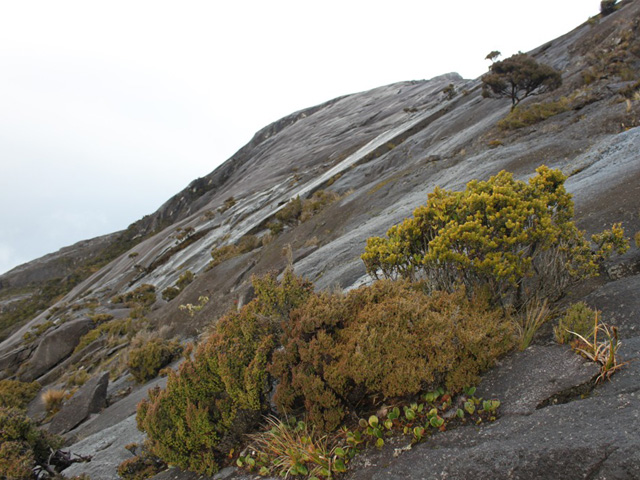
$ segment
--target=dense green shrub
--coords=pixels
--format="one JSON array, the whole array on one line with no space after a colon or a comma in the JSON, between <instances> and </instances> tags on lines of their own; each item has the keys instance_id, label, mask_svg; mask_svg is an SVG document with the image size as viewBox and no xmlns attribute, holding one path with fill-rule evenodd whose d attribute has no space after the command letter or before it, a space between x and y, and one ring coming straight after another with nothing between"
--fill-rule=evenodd
<instances>
[{"instance_id":1,"label":"dense green shrub","mask_svg":"<svg viewBox=\"0 0 640 480\"><path fill-rule=\"evenodd\" d=\"M140 345L134 345L129 352L127 366L131 374L137 382L142 383L156 377L159 371L168 364L181 353L182 349L179 343L155 337L148 340Z\"/></svg>"},{"instance_id":2,"label":"dense green shrub","mask_svg":"<svg viewBox=\"0 0 640 480\"><path fill-rule=\"evenodd\" d=\"M573 202L564 187L565 175L541 165L527 183L515 180L511 174L504 171L486 181L471 181L461 193L437 188L428 197L427 205L416 208L414 216L387 230L387 238L375 237L369 238L362 258L369 273L375 277L423 279L431 290L453 291L461 284L471 293L488 288L494 302L521 307L533 298L558 298L572 282L598 273L599 262L615 250L621 254L629 247L619 224L591 239L596 245L595 251L573 221Z\"/></svg>"},{"instance_id":3,"label":"dense green shrub","mask_svg":"<svg viewBox=\"0 0 640 480\"><path fill-rule=\"evenodd\" d=\"M558 343L565 344L576 338L576 333L587 339L593 334L594 329L596 312L590 308L583 302L579 302L571 305L560 319L554 330L555 337Z\"/></svg>"},{"instance_id":4,"label":"dense green shrub","mask_svg":"<svg viewBox=\"0 0 640 480\"><path fill-rule=\"evenodd\" d=\"M304 409L309 422L327 432L339 427L348 411L361 416L377 409L386 399L414 395L430 387L444 386L453 394L477 382L479 373L491 366L498 357L514 346L513 324L500 311L491 309L479 297L469 301L464 291L454 293L436 292L429 296L418 286L404 282L378 281L374 285L360 288L345 295L324 293L315 295L292 313L283 337L283 348L275 351L270 371L278 382L274 401L285 414Z\"/></svg>"},{"instance_id":5,"label":"dense green shrub","mask_svg":"<svg viewBox=\"0 0 640 480\"><path fill-rule=\"evenodd\" d=\"M62 444L61 439L38 429L26 415L18 409L0 407L0 478L11 480L35 479L36 475L34 471L37 467L43 467L48 466L51 449L58 449Z\"/></svg>"},{"instance_id":6,"label":"dense green shrub","mask_svg":"<svg viewBox=\"0 0 640 480\"><path fill-rule=\"evenodd\" d=\"M311 291L312 285L286 270L281 284L272 276L252 279L256 297L238 312L232 311L219 321L213 334L197 348L193 356L188 356L180 366L178 373L170 372L166 389L155 388L149 392L149 400L142 401L138 406L137 417L138 427L148 434L150 452L167 462L198 473L211 474L217 471L219 463L249 430L256 427L267 408L267 394L270 388L266 368L275 347L278 328L290 311L304 301Z\"/></svg>"},{"instance_id":7,"label":"dense green shrub","mask_svg":"<svg viewBox=\"0 0 640 480\"><path fill-rule=\"evenodd\" d=\"M36 396L41 387L41 385L36 381L30 383L6 379L0 381L0 407L26 408L27 404Z\"/></svg>"}]
</instances>

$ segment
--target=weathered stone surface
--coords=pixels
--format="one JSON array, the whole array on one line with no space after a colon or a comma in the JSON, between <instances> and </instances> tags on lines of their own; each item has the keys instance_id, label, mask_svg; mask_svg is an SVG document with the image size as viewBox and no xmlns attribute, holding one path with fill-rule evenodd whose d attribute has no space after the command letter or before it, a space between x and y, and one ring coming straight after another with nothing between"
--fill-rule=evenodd
<instances>
[{"instance_id":1,"label":"weathered stone surface","mask_svg":"<svg viewBox=\"0 0 640 480\"><path fill-rule=\"evenodd\" d=\"M135 415L131 415L124 420L112 424L100 431L74 444L69 450L76 454L93 456L89 463L80 463L72 465L61 473L66 477L71 477L83 474L87 474L92 480L114 480L118 478L117 467L123 461L132 457L131 453L123 447L130 443L142 443L144 439L144 434L138 431L136 426Z\"/></svg>"},{"instance_id":2,"label":"weathered stone surface","mask_svg":"<svg viewBox=\"0 0 640 480\"><path fill-rule=\"evenodd\" d=\"M106 398L109 374L106 372L87 381L53 419L49 427L50 433L61 434L66 433L78 425L87 418L90 414L100 412L106 405Z\"/></svg>"},{"instance_id":3,"label":"weathered stone surface","mask_svg":"<svg viewBox=\"0 0 640 480\"><path fill-rule=\"evenodd\" d=\"M76 428L64 435L68 443L72 443L79 438L86 438L127 419L136 412L137 405L142 399L147 398L147 394L148 390L156 387L165 388L167 381L166 377L157 378L146 384L135 389L127 396L103 410L101 414L81 424Z\"/></svg>"},{"instance_id":4,"label":"weathered stone surface","mask_svg":"<svg viewBox=\"0 0 640 480\"><path fill-rule=\"evenodd\" d=\"M4 371L8 377L8 375L15 372L19 367L21 363L27 359L32 350L31 348L21 346L16 348L1 355L0 356L0 373L1 375Z\"/></svg>"},{"instance_id":5,"label":"weathered stone surface","mask_svg":"<svg viewBox=\"0 0 640 480\"><path fill-rule=\"evenodd\" d=\"M62 324L61 326L52 331L48 332L42 340L29 360L28 366L21 371L19 375L21 380L26 381L32 381L44 374L72 353L80 338L92 328L93 322L89 319L79 319Z\"/></svg>"},{"instance_id":6,"label":"weathered stone surface","mask_svg":"<svg viewBox=\"0 0 640 480\"><path fill-rule=\"evenodd\" d=\"M548 346L538 346L534 345L522 352L511 355L502 361L499 368L495 368L486 375L477 391L476 395L483 398L498 398L501 402L501 415L529 415L546 402L553 401L555 397L575 396L581 388L586 391L591 390L591 385L599 373L599 369L593 362L589 362L577 355L567 346L556 345Z\"/></svg>"}]
</instances>

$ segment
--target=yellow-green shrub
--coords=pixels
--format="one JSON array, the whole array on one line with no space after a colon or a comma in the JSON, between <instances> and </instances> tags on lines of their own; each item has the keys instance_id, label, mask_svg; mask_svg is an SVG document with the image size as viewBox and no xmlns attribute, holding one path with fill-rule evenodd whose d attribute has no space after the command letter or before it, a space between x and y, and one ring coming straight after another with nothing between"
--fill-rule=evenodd
<instances>
[{"instance_id":1,"label":"yellow-green shrub","mask_svg":"<svg viewBox=\"0 0 640 480\"><path fill-rule=\"evenodd\" d=\"M30 401L36 396L41 387L41 385L36 381L30 383L6 379L4 380L0 380L0 407L4 407L25 408Z\"/></svg>"},{"instance_id":2,"label":"yellow-green shrub","mask_svg":"<svg viewBox=\"0 0 640 480\"><path fill-rule=\"evenodd\" d=\"M463 290L455 293L435 292L430 296L417 286L404 282L378 281L374 285L360 288L345 295L325 293L313 296L304 304L292 312L290 320L285 326L281 349L275 351L270 372L278 381L274 401L285 414L304 409L309 422L327 432L339 426L347 412L362 416L380 406L386 399L414 395L430 387L445 386L449 392L455 393L477 382L479 373L493 365L495 360L514 346L513 323L504 317L502 311L488 308L487 302L477 298L470 301Z\"/></svg>"},{"instance_id":3,"label":"yellow-green shrub","mask_svg":"<svg viewBox=\"0 0 640 480\"><path fill-rule=\"evenodd\" d=\"M256 297L238 312L232 311L219 321L213 334L197 348L193 356L188 356L180 366L178 373L170 371L166 388L149 390L149 399L139 403L137 414L138 427L148 434L150 452L167 462L195 472L210 475L219 469L219 463L240 440L245 433L256 427L267 408L267 394L270 388L266 368L276 344L278 326L291 309L302 303L311 292L311 284L300 279L287 269L280 284L273 276L252 279Z\"/></svg>"},{"instance_id":4,"label":"yellow-green shrub","mask_svg":"<svg viewBox=\"0 0 640 480\"><path fill-rule=\"evenodd\" d=\"M535 124L545 120L550 117L564 112L570 110L570 103L569 99L562 96L559 100L541 103L535 103L524 106L519 106L514 109L503 119L498 122L498 127L504 130L514 130Z\"/></svg>"},{"instance_id":5,"label":"yellow-green shrub","mask_svg":"<svg viewBox=\"0 0 640 480\"><path fill-rule=\"evenodd\" d=\"M488 288L495 302L519 307L532 297L553 299L562 294L572 282L598 273L599 262L614 250L621 253L629 247L619 223L601 234L592 236L595 250L573 222L573 202L564 187L565 175L541 165L527 183L514 179L511 173L503 171L486 181L471 181L461 193L437 188L428 197L427 205L415 209L414 216L389 229L386 238L376 237L369 238L362 258L369 273L375 277L423 279L430 289L452 291L462 284L471 292Z\"/></svg>"},{"instance_id":6,"label":"yellow-green shrub","mask_svg":"<svg viewBox=\"0 0 640 480\"><path fill-rule=\"evenodd\" d=\"M558 324L554 329L555 339L562 344L568 343L577 336L573 335L576 333L588 339L593 334L596 312L590 308L583 302L578 302L570 306L566 311L564 316L560 318Z\"/></svg>"},{"instance_id":7,"label":"yellow-green shrub","mask_svg":"<svg viewBox=\"0 0 640 480\"><path fill-rule=\"evenodd\" d=\"M142 383L156 377L159 371L168 364L181 353L182 349L179 343L155 337L150 339L141 345L131 349L128 356L127 366L131 374L137 382Z\"/></svg>"},{"instance_id":8,"label":"yellow-green shrub","mask_svg":"<svg viewBox=\"0 0 640 480\"><path fill-rule=\"evenodd\" d=\"M62 444L61 439L38 429L29 418L19 409L0 407L0 478L7 479L25 479L36 478L33 468L46 466L52 449L58 449Z\"/></svg>"}]
</instances>

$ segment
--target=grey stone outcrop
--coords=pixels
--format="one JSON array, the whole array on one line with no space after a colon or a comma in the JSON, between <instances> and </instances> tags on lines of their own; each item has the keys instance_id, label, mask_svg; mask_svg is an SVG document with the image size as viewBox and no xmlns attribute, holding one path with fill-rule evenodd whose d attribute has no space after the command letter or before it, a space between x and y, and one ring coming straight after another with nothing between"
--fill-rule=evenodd
<instances>
[{"instance_id":1,"label":"grey stone outcrop","mask_svg":"<svg viewBox=\"0 0 640 480\"><path fill-rule=\"evenodd\" d=\"M103 374L92 378L84 384L54 418L49 427L49 432L57 434L63 434L73 429L87 418L90 414L100 412L107 404L106 400L109 374L106 372Z\"/></svg>"},{"instance_id":2,"label":"grey stone outcrop","mask_svg":"<svg viewBox=\"0 0 640 480\"><path fill-rule=\"evenodd\" d=\"M89 318L71 321L63 324L54 330L48 332L38 345L28 362L28 368L24 368L19 375L21 380L26 381L31 381L36 379L47 372L52 368L71 354L82 336L92 328L93 323Z\"/></svg>"}]
</instances>

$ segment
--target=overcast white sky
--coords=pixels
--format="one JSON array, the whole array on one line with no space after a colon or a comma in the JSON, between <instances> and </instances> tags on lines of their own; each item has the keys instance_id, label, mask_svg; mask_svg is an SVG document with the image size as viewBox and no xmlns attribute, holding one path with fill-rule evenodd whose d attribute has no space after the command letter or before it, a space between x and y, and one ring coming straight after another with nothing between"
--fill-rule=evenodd
<instances>
[{"instance_id":1,"label":"overcast white sky","mask_svg":"<svg viewBox=\"0 0 640 480\"><path fill-rule=\"evenodd\" d=\"M0 0L0 272L75 242L126 228L129 224L154 210L194 179L206 175L246 143L258 129L294 111L343 95L403 80L426 79L454 70L469 79L482 75L487 69L486 53L498 49L506 56L533 48L571 30L599 11L599 0L393 1L181 1L58 1Z\"/></svg>"}]
</instances>

